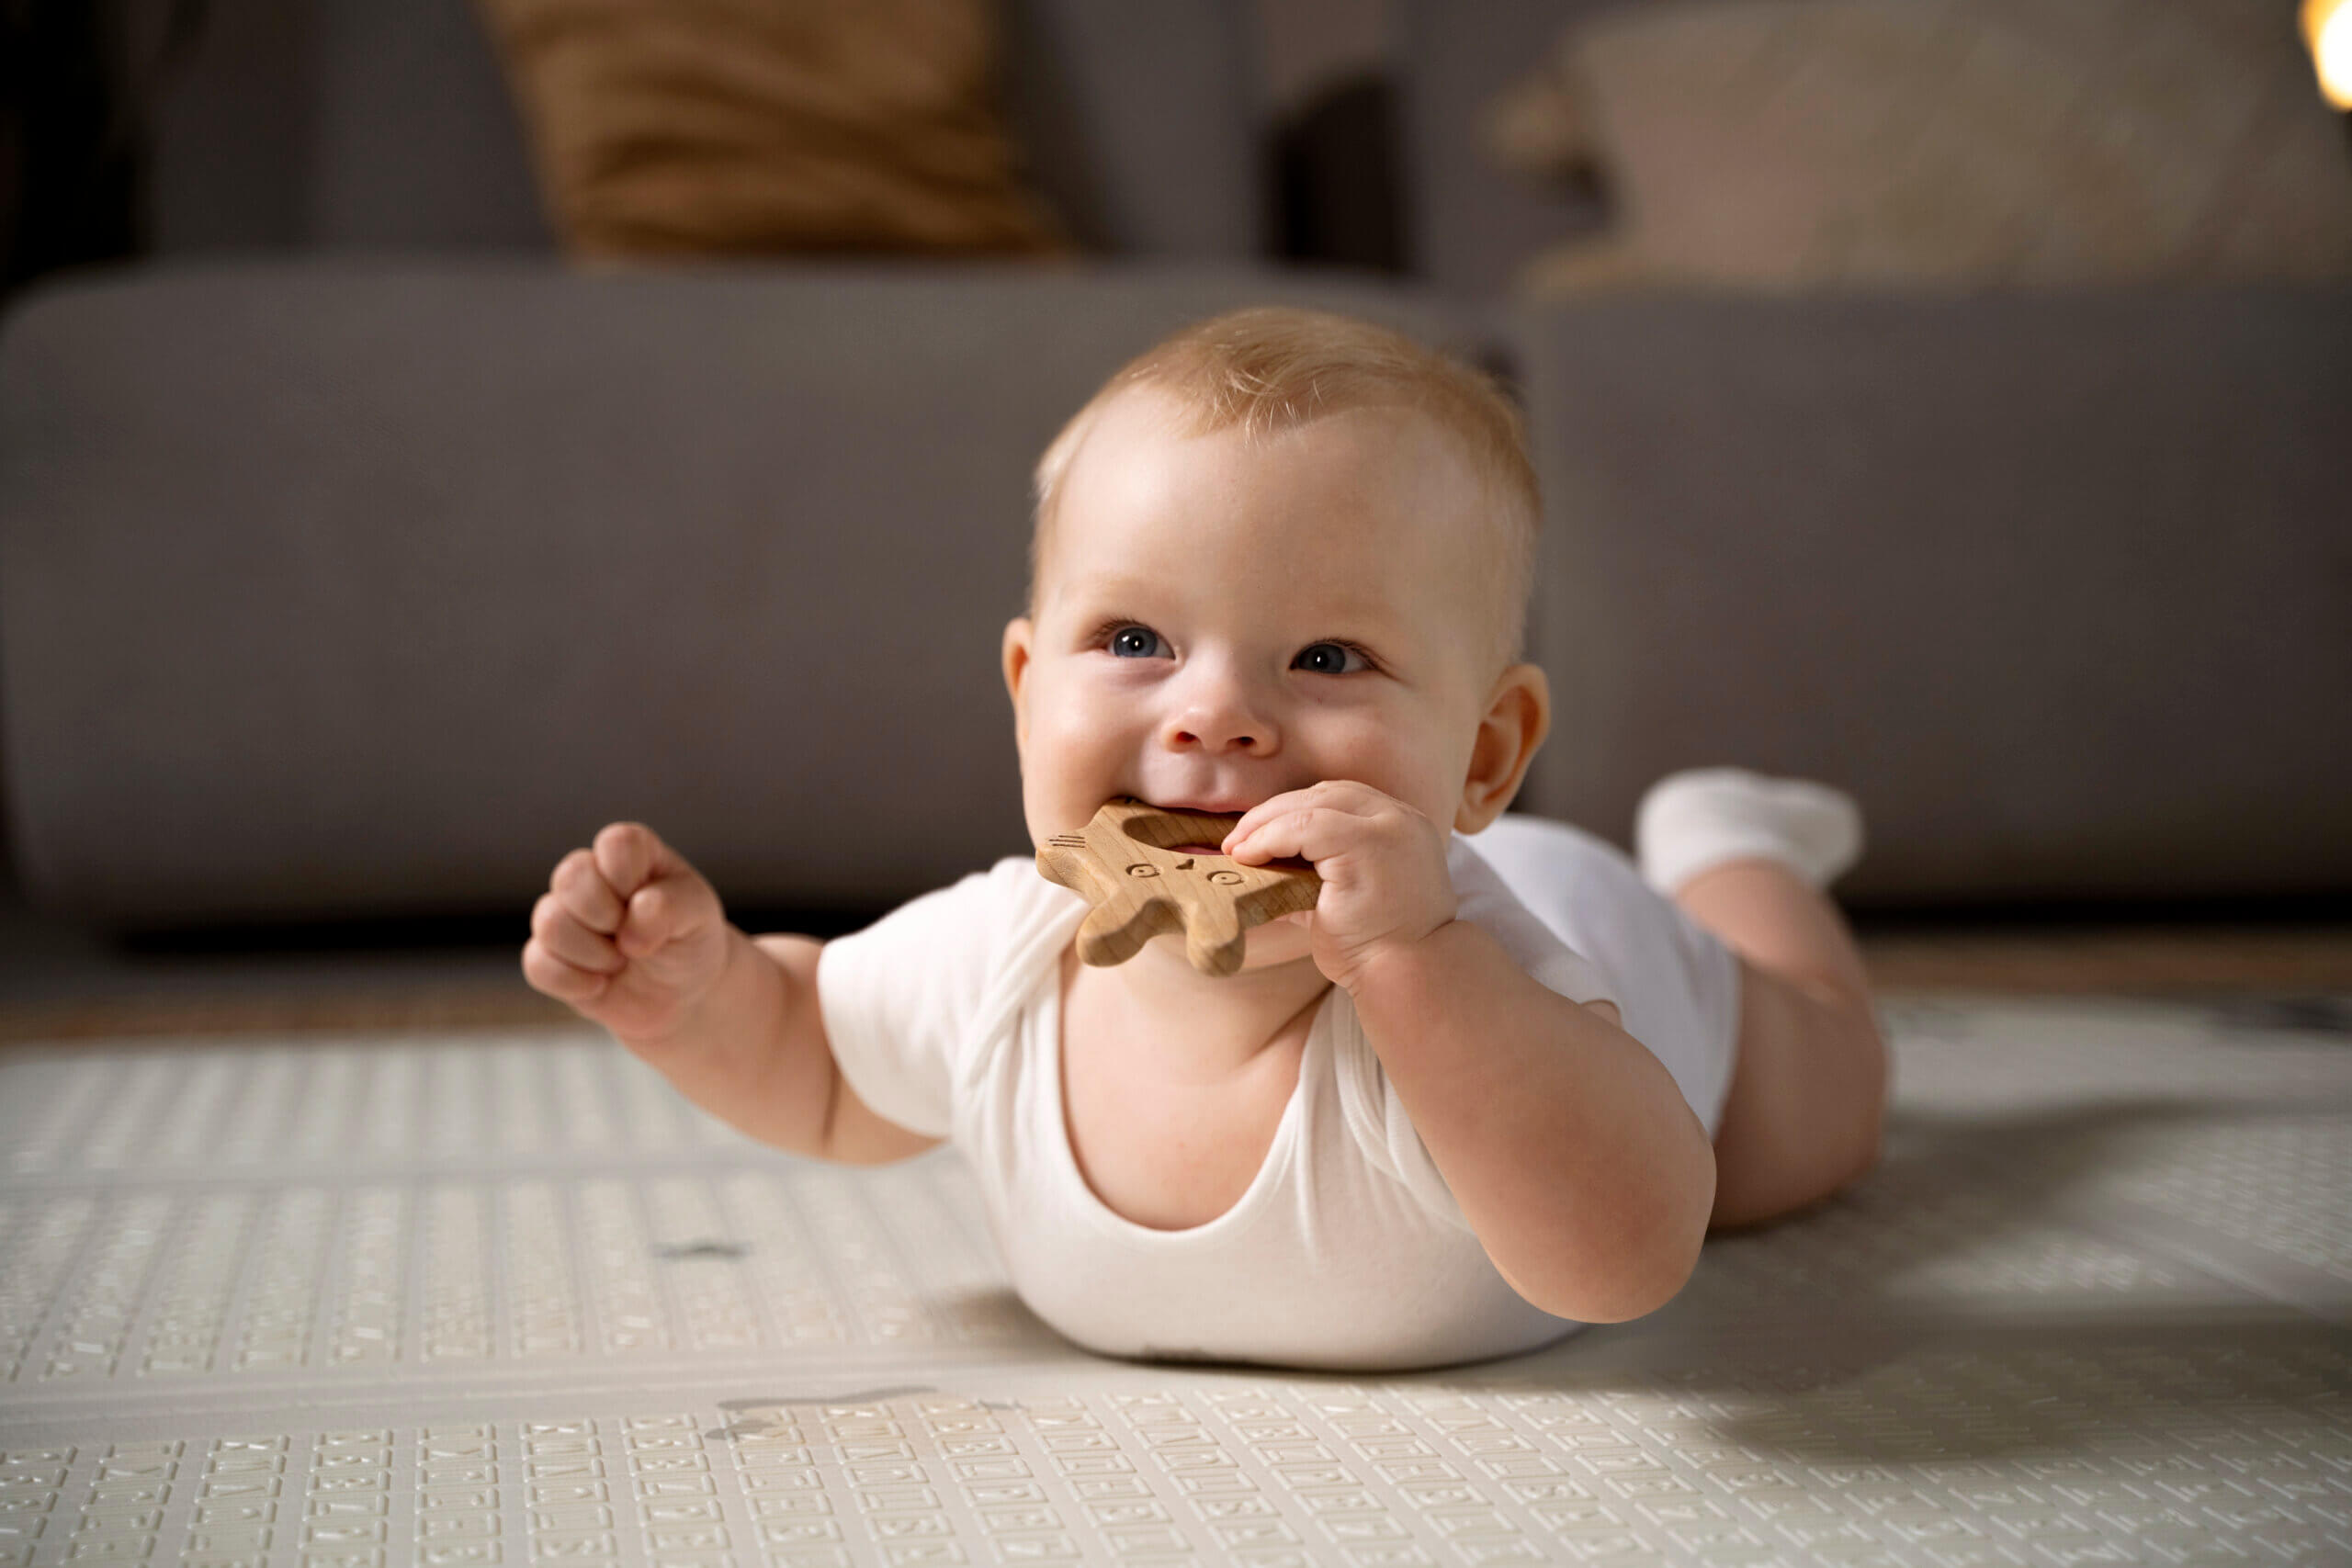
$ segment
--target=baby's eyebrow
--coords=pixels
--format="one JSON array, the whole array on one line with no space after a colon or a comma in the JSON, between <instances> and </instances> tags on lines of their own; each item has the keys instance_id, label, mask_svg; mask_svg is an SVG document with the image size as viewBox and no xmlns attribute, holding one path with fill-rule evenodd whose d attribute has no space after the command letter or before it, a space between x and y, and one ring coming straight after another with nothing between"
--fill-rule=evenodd
<instances>
[{"instance_id":1,"label":"baby's eyebrow","mask_svg":"<svg viewBox=\"0 0 2352 1568\"><path fill-rule=\"evenodd\" d=\"M1072 576L1057 584L1053 595L1064 611L1092 628L1123 619L1151 626L1165 609L1166 581L1126 573L1108 573L1093 576ZM1356 642L1374 651L1400 641L1396 607L1379 600L1297 604L1285 619L1311 628L1298 637L1298 648L1324 641Z\"/></svg>"},{"instance_id":2,"label":"baby's eyebrow","mask_svg":"<svg viewBox=\"0 0 2352 1568\"><path fill-rule=\"evenodd\" d=\"M1139 598L1165 586L1159 581L1125 574L1093 577L1078 577L1068 580L1061 586L1061 592L1071 598L1096 601L1125 601Z\"/></svg>"}]
</instances>

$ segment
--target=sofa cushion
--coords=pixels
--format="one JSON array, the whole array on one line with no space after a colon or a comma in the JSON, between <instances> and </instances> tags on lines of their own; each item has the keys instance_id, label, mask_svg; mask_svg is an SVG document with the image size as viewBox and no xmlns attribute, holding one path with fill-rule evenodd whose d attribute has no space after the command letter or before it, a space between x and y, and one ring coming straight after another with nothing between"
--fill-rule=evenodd
<instances>
[{"instance_id":1,"label":"sofa cushion","mask_svg":"<svg viewBox=\"0 0 2352 1568\"><path fill-rule=\"evenodd\" d=\"M618 817L653 823L739 904L879 908L1027 847L999 641L1025 596L1029 469L1053 434L1116 366L1181 323L1250 302L1324 303L1445 342L1461 325L1435 302L1359 285L1236 269L1043 271L978 263L581 274L537 263L349 264L156 271L54 288L27 302L0 338L0 698L17 869L37 900L110 924L528 908L558 856Z\"/></svg>"},{"instance_id":2,"label":"sofa cushion","mask_svg":"<svg viewBox=\"0 0 2352 1568\"><path fill-rule=\"evenodd\" d=\"M2352 886L2352 615L2345 499L2352 494L2352 288L2277 288L1931 299L1596 299L1526 311L1520 325L1549 524L1533 638L1555 687L1556 723L1529 784L1529 805L1624 840L1643 788L1677 768L1722 763L1827 780L1855 794L1868 819L1869 849L1838 894L1874 906L2340 893Z\"/></svg>"}]
</instances>

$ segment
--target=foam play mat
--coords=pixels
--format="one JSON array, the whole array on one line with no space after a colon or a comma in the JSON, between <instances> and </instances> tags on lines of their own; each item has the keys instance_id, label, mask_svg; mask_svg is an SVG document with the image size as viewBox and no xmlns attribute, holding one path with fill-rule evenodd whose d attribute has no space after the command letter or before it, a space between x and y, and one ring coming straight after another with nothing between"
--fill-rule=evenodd
<instances>
[{"instance_id":1,"label":"foam play mat","mask_svg":"<svg viewBox=\"0 0 2352 1568\"><path fill-rule=\"evenodd\" d=\"M0 1062L0 1565L87 1561L323 1567L558 1561L729 1565L1624 1562L1992 1564L2352 1562L2352 998L2199 1004L1911 998L1885 1004L1898 1077L1885 1163L1849 1194L1778 1228L1713 1239L1685 1293L1648 1320L1588 1330L1534 1356L1397 1377L1110 1362L1069 1348L1011 1295L967 1179L952 1153L867 1171L799 1162L736 1137L593 1031L275 1036L14 1048Z\"/></svg>"}]
</instances>

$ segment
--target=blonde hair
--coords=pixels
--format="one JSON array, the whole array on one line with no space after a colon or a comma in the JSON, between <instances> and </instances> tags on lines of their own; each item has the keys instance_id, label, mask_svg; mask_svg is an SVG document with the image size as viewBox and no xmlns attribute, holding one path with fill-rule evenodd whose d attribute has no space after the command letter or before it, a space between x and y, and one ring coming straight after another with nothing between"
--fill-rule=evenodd
<instances>
[{"instance_id":1,"label":"blonde hair","mask_svg":"<svg viewBox=\"0 0 2352 1568\"><path fill-rule=\"evenodd\" d=\"M1185 412L1184 434L1197 436L1237 426L1261 439L1347 411L1391 407L1418 412L1453 440L1487 494L1488 585L1499 611L1498 669L1521 656L1541 504L1520 413L1491 376L1395 331L1336 313L1288 307L1256 307L1229 312L1182 329L1119 368L1063 427L1035 465L1030 573L1032 613L1054 525L1057 491L1101 411L1128 389L1145 386L1170 394Z\"/></svg>"}]
</instances>

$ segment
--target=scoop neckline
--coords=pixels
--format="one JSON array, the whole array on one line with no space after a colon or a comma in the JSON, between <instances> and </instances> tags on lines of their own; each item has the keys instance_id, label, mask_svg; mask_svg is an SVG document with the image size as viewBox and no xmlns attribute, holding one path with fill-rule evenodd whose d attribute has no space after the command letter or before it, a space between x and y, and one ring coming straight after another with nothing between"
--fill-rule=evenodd
<instances>
[{"instance_id":1,"label":"scoop neckline","mask_svg":"<svg viewBox=\"0 0 2352 1568\"><path fill-rule=\"evenodd\" d=\"M1047 1143L1057 1171L1088 1220L1104 1234L1130 1244L1152 1248L1212 1243L1243 1225L1269 1202L1281 1176L1277 1168L1294 1159L1308 1089L1310 1064L1329 1050L1331 1000L1340 988L1329 987L1319 1000L1302 1047L1296 1078L1261 1164L1241 1195L1224 1212L1200 1224L1172 1230L1143 1225L1120 1214L1100 1198L1080 1168L1070 1138L1062 1067L1063 1015L1060 954L1047 974L1042 1026L1046 1033L1045 1066L1051 1127Z\"/></svg>"}]
</instances>

